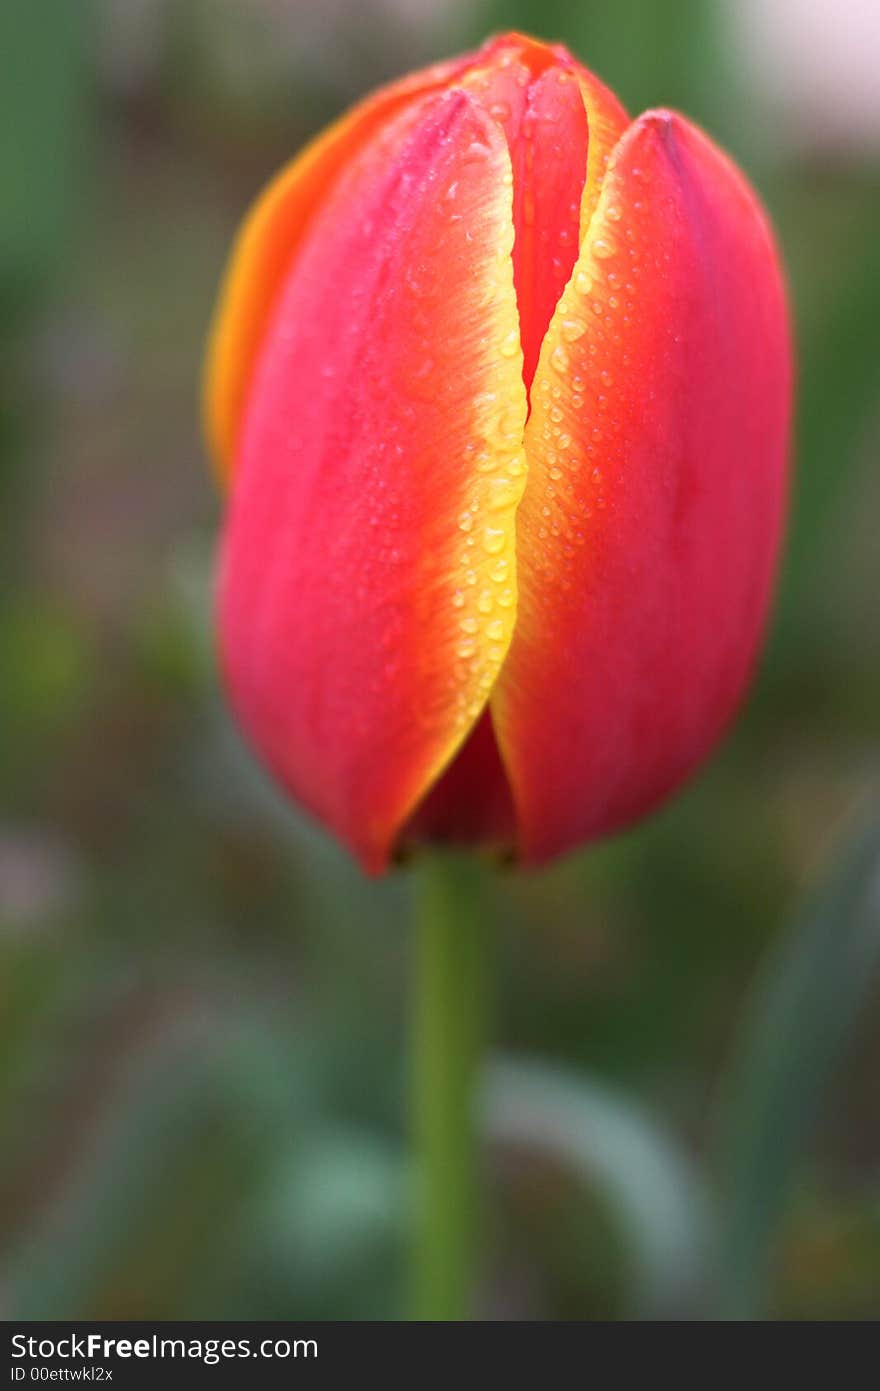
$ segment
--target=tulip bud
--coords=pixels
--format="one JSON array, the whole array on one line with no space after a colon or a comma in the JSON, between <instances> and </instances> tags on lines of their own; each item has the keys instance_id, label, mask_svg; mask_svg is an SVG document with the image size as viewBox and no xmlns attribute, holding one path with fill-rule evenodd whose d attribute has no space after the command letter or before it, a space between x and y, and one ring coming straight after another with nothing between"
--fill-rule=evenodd
<instances>
[{"instance_id":1,"label":"tulip bud","mask_svg":"<svg viewBox=\"0 0 880 1391\"><path fill-rule=\"evenodd\" d=\"M673 790L710 752L742 696L765 622L784 513L791 356L781 274L766 217L740 172L683 116L658 109L631 121L615 97L563 49L513 34L379 91L334 125L274 180L247 218L231 259L210 343L206 381L207 430L229 495L218 587L221 660L232 703L244 733L283 785L376 873L407 840L430 838L492 843L533 865L632 822Z\"/></svg>"}]
</instances>

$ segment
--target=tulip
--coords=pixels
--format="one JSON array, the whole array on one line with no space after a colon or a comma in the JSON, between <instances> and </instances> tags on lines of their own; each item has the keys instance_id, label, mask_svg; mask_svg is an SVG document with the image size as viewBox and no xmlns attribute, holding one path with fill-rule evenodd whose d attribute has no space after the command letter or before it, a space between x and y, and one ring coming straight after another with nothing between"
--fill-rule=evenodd
<instances>
[{"instance_id":1,"label":"tulip","mask_svg":"<svg viewBox=\"0 0 880 1391\"><path fill-rule=\"evenodd\" d=\"M791 358L784 291L772 234L756 196L730 160L683 115L654 109L631 121L616 97L564 49L512 34L383 89L354 108L276 177L246 219L230 261L209 345L205 392L208 436L229 496L218 585L221 660L232 704L246 736L285 788L343 841L372 874L410 842L429 839L492 844L532 866L633 822L677 788L714 747L743 695L765 624L784 514Z\"/></svg>"}]
</instances>

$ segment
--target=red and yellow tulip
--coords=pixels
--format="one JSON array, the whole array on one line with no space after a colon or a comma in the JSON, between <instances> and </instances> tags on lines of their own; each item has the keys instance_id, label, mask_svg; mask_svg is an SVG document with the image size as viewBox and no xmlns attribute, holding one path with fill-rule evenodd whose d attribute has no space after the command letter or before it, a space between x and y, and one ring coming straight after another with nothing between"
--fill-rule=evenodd
<instances>
[{"instance_id":1,"label":"red and yellow tulip","mask_svg":"<svg viewBox=\"0 0 880 1391\"><path fill-rule=\"evenodd\" d=\"M209 347L206 383L207 432L229 494L218 592L222 664L235 713L248 738L284 786L376 873L407 840L441 838L498 844L532 865L631 822L673 790L711 750L743 694L765 623L784 512L791 358L783 284L768 222L744 177L702 132L675 112L652 110L632 121L612 93L563 49L513 34L384 89L361 103L277 176L246 219L230 262Z\"/></svg>"}]
</instances>

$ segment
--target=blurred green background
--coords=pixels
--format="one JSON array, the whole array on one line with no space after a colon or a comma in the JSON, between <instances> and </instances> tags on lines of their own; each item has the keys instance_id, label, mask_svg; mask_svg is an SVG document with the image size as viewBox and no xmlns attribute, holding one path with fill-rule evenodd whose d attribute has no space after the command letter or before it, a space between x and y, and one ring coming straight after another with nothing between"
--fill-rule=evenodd
<instances>
[{"instance_id":1,"label":"blurred green background","mask_svg":"<svg viewBox=\"0 0 880 1391\"><path fill-rule=\"evenodd\" d=\"M758 683L735 733L693 787L639 831L533 876L499 875L488 902L497 944L495 1040L484 1104L492 1213L481 1316L520 1319L740 1316L847 1318L880 1315L880 1031L875 1010L880 942L880 833L877 810L880 683L880 92L880 10L854 0L830 8L807 0L582 0L4 0L0 15L0 523L5 577L0 598L0 1292L7 1315L28 1318L400 1317L408 1181L405 1106L410 875L367 884L336 848L280 800L239 743L218 695L211 647L209 579L219 511L198 436L197 399L201 346L219 272L238 216L268 175L314 130L373 84L513 26L568 43L634 110L676 104L707 127L747 168L774 214L790 272L800 353L796 501L777 617Z\"/></svg>"}]
</instances>

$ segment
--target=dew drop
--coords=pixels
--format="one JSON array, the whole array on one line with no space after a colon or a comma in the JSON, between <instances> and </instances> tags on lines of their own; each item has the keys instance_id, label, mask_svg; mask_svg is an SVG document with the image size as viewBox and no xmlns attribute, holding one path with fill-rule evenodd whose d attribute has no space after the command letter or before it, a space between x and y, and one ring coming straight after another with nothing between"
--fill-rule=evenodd
<instances>
[{"instance_id":1,"label":"dew drop","mask_svg":"<svg viewBox=\"0 0 880 1391\"><path fill-rule=\"evenodd\" d=\"M473 525L473 518L470 512L467 511L460 514L458 518L458 523L459 529L465 532L470 531Z\"/></svg>"},{"instance_id":2,"label":"dew drop","mask_svg":"<svg viewBox=\"0 0 880 1391\"><path fill-rule=\"evenodd\" d=\"M604 386L609 387L613 384L613 376L606 370L602 370L600 374L600 380Z\"/></svg>"},{"instance_id":3,"label":"dew drop","mask_svg":"<svg viewBox=\"0 0 880 1391\"><path fill-rule=\"evenodd\" d=\"M563 338L568 342L574 342L581 338L586 331L586 326L582 320L576 319L567 319L562 322L561 329Z\"/></svg>"},{"instance_id":4,"label":"dew drop","mask_svg":"<svg viewBox=\"0 0 880 1391\"><path fill-rule=\"evenodd\" d=\"M505 336L500 345L500 352L503 357L508 358L514 358L520 350L520 339L519 332L514 329Z\"/></svg>"},{"instance_id":5,"label":"dew drop","mask_svg":"<svg viewBox=\"0 0 880 1391\"><path fill-rule=\"evenodd\" d=\"M483 534L483 546L485 551L489 554L496 554L502 550L505 544L506 532L502 529L490 527L486 527Z\"/></svg>"},{"instance_id":6,"label":"dew drop","mask_svg":"<svg viewBox=\"0 0 880 1391\"><path fill-rule=\"evenodd\" d=\"M492 641L499 641L503 639L505 632L505 626L503 620L499 619L494 619L486 627L485 632L487 637Z\"/></svg>"},{"instance_id":7,"label":"dew drop","mask_svg":"<svg viewBox=\"0 0 880 1391\"><path fill-rule=\"evenodd\" d=\"M504 559L499 559L492 567L490 571L490 577L494 582L499 583L507 578L509 567L508 561Z\"/></svg>"},{"instance_id":8,"label":"dew drop","mask_svg":"<svg viewBox=\"0 0 880 1391\"><path fill-rule=\"evenodd\" d=\"M522 433L523 423L521 412L517 409L511 408L503 411L498 420L498 431L501 436L509 438L519 438Z\"/></svg>"},{"instance_id":9,"label":"dew drop","mask_svg":"<svg viewBox=\"0 0 880 1391\"><path fill-rule=\"evenodd\" d=\"M494 602L492 593L488 590L483 590L480 595L477 602L477 607L480 612L487 615L492 610Z\"/></svg>"},{"instance_id":10,"label":"dew drop","mask_svg":"<svg viewBox=\"0 0 880 1391\"><path fill-rule=\"evenodd\" d=\"M589 275L585 271L581 270L576 273L574 285L578 293L585 295L589 294L592 288L592 281Z\"/></svg>"},{"instance_id":11,"label":"dew drop","mask_svg":"<svg viewBox=\"0 0 880 1391\"><path fill-rule=\"evenodd\" d=\"M475 617L469 616L462 619L459 625L461 630L468 634L475 634L478 630L478 623Z\"/></svg>"},{"instance_id":12,"label":"dew drop","mask_svg":"<svg viewBox=\"0 0 880 1391\"><path fill-rule=\"evenodd\" d=\"M551 354L551 363L554 369L560 373L565 373L569 365L568 353L558 344L553 350Z\"/></svg>"},{"instance_id":13,"label":"dew drop","mask_svg":"<svg viewBox=\"0 0 880 1391\"><path fill-rule=\"evenodd\" d=\"M612 243L602 238L597 238L592 243L591 249L594 256L600 259L608 259L614 256L615 252L615 248Z\"/></svg>"},{"instance_id":14,"label":"dew drop","mask_svg":"<svg viewBox=\"0 0 880 1391\"><path fill-rule=\"evenodd\" d=\"M476 643L472 638L468 638L461 641L457 648L457 655L461 658L466 658L472 655L476 649Z\"/></svg>"},{"instance_id":15,"label":"dew drop","mask_svg":"<svg viewBox=\"0 0 880 1391\"><path fill-rule=\"evenodd\" d=\"M517 489L510 479L504 477L491 480L488 504L489 510L494 511L506 510L517 498Z\"/></svg>"},{"instance_id":16,"label":"dew drop","mask_svg":"<svg viewBox=\"0 0 880 1391\"><path fill-rule=\"evenodd\" d=\"M481 161L492 154L488 145L476 140L470 143L465 152L465 158L466 162Z\"/></svg>"}]
</instances>

